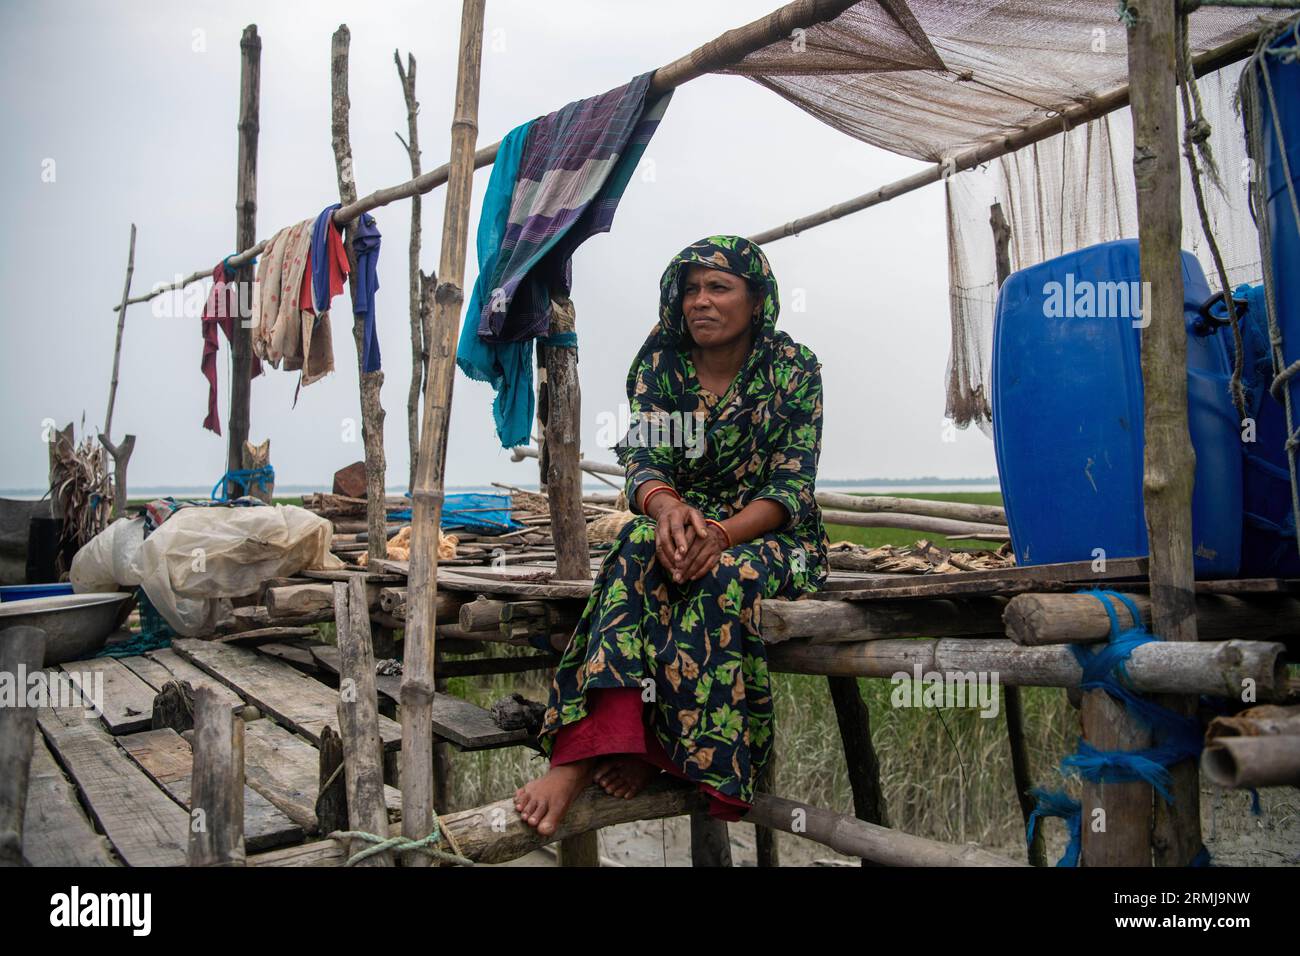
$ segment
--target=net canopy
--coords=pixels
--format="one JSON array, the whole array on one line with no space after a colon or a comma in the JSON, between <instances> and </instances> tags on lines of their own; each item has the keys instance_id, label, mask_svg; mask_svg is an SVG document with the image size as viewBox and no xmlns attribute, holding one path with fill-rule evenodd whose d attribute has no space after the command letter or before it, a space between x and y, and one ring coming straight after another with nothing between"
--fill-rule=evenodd
<instances>
[{"instance_id":1,"label":"net canopy","mask_svg":"<svg viewBox=\"0 0 1300 956\"><path fill-rule=\"evenodd\" d=\"M1126 86L1128 79L1126 28L1111 0L865 0L834 19L752 53L724 72L748 76L827 124L861 141L916 159L940 164L977 147L987 147ZM1125 108L1066 130L971 170L945 176L952 339L948 368L947 414L961 427L973 423L991 433L989 374L997 281L990 207L998 202L1010 227L1010 267L1014 271L1087 245L1137 235L1131 116ZM1205 183L1209 217L1232 283L1260 281L1259 247L1248 203L1245 145L1233 102L1240 63L1200 79L1200 90L1223 188ZM1189 16L1188 41L1193 57L1251 34L1285 15L1207 6ZM1183 245L1200 259L1212 288L1218 287L1183 163Z\"/></svg>"}]
</instances>

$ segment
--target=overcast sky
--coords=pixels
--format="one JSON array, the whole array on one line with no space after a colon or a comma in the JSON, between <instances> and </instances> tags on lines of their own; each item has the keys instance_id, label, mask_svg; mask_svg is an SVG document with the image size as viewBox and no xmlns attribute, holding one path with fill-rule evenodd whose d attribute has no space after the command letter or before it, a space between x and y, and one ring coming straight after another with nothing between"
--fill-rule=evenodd
<instances>
[{"instance_id":1,"label":"overcast sky","mask_svg":"<svg viewBox=\"0 0 1300 956\"><path fill-rule=\"evenodd\" d=\"M217 262L233 250L240 34L255 21L262 40L257 232L260 239L338 200L330 135L330 35L344 21L351 27L351 135L360 194L409 179L408 159L393 132L407 128L393 50L416 55L424 169L448 158L459 27L459 2L21 2L0 4L0 72L7 147L0 154L0 199L12 218L0 235L0 268L6 305L0 363L0 489L43 487L47 473L42 421L102 427L130 224L139 226L133 294ZM673 253L706 234L753 234L914 172L921 164L854 141L743 77L706 76L679 88L621 204L612 232L588 239L572 263L580 352L583 451L588 457L614 461L596 440L602 425L622 405L628 364L656 318L658 278ZM765 248L783 293L779 326L815 351L823 364L825 414L820 476L828 478L994 475L993 443L974 428L944 441L944 374L950 337L942 189L932 187ZM778 0L615 2L487 0L478 145L496 142L514 126L572 101L611 89L777 7ZM224 471L225 441L201 428L207 405L198 319L159 316L147 304L128 311L113 435L137 434L130 485L209 485ZM347 293L334 301L335 374L293 395L298 373L270 370L252 386L252 440L270 440L279 483L327 485L334 470L362 457L360 438L347 443L345 421L360 419ZM405 485L408 468L405 404L411 371L407 298L410 204L404 202L375 211L383 237L377 319L384 361L388 483ZM494 439L489 387L456 373L447 483L536 482L535 466L514 464ZM445 190L437 189L424 203L422 267L438 265ZM478 275L473 237L489 169L476 174L465 287ZM228 351L223 339L220 365L222 422L227 421Z\"/></svg>"}]
</instances>

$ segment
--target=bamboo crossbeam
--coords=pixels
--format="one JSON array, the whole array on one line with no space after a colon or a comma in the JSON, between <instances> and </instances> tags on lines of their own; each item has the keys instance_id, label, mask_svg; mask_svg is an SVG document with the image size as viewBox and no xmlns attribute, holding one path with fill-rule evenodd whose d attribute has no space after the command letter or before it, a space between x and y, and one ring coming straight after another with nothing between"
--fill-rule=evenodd
<instances>
[{"instance_id":1,"label":"bamboo crossbeam","mask_svg":"<svg viewBox=\"0 0 1300 956\"><path fill-rule=\"evenodd\" d=\"M731 30L688 54L656 70L650 80L649 95L660 94L733 62L775 41L787 38L793 30L832 20L858 0L796 0L749 24ZM447 163L400 184L377 190L336 210L333 216L335 223L341 227L364 213L400 200L427 193L448 182L451 165ZM177 290L211 275L212 266L194 272L179 281L157 287L148 293L128 300L128 305L149 301L161 294ZM264 239L227 260L232 267L245 265L264 251L266 243ZM474 152L473 169L479 169L492 164L500 146L498 142Z\"/></svg>"},{"instance_id":2,"label":"bamboo crossbeam","mask_svg":"<svg viewBox=\"0 0 1300 956\"><path fill-rule=\"evenodd\" d=\"M1224 738L1217 739L1206 747L1202 755L1201 768L1212 783L1224 788L1251 788L1288 785L1300 787L1300 736L1281 736Z\"/></svg>"},{"instance_id":3,"label":"bamboo crossbeam","mask_svg":"<svg viewBox=\"0 0 1300 956\"><path fill-rule=\"evenodd\" d=\"M845 217L909 193L959 172L967 170L1128 106L1130 99L1130 88L1127 84L1120 88L1098 96L1085 103L1066 108L1057 115L962 153L949 160L830 207L750 236L752 242L763 245ZM1261 31L1253 32L1202 54L1194 59L1195 74L1199 77L1246 58L1255 50Z\"/></svg>"},{"instance_id":4,"label":"bamboo crossbeam","mask_svg":"<svg viewBox=\"0 0 1300 956\"><path fill-rule=\"evenodd\" d=\"M1022 647L1006 639L953 638L919 640L892 639L842 643L785 642L768 647L769 667L775 671L806 674L889 678L900 673L953 677L998 673L998 682L1018 686L1077 688L1083 672L1068 645ZM1260 700L1275 700L1287 691L1284 644L1236 640L1221 642L1152 642L1136 647L1127 663L1128 686L1142 693L1201 694L1239 697L1245 681L1253 681Z\"/></svg>"},{"instance_id":5,"label":"bamboo crossbeam","mask_svg":"<svg viewBox=\"0 0 1300 956\"><path fill-rule=\"evenodd\" d=\"M526 824L515 810L513 797L484 806L441 816L443 827L455 840L464 856L477 863L507 863L542 847L605 827L636 821L666 818L706 810L705 797L692 786L663 779L651 783L633 798L612 798L593 785L577 796L556 832L547 838ZM898 866L1016 866L1023 865L972 846L951 845L872 825L847 816L759 792L744 820L784 831L878 864ZM341 866L347 857L342 841L329 839L257 855L248 861L254 866ZM396 823L388 831L395 836L401 829Z\"/></svg>"}]
</instances>

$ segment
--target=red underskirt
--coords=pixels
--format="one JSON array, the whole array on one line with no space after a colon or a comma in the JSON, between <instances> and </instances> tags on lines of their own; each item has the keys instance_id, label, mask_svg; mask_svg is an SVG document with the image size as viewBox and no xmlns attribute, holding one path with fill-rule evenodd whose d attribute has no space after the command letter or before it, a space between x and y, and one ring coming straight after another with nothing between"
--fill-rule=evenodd
<instances>
[{"instance_id":1,"label":"red underskirt","mask_svg":"<svg viewBox=\"0 0 1300 956\"><path fill-rule=\"evenodd\" d=\"M561 765L604 754L626 754L635 755L683 780L690 780L672 761L645 718L646 709L639 688L594 688L587 692L588 715L579 721L560 727L556 734L550 761L552 765ZM737 822L752 806L736 797L724 794L704 783L696 784L709 798L710 816L729 822Z\"/></svg>"}]
</instances>

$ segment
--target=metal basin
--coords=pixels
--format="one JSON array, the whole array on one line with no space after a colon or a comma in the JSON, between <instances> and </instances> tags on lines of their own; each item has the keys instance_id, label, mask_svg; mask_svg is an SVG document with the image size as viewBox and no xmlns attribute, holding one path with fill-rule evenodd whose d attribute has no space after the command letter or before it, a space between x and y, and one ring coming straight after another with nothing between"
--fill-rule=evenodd
<instances>
[{"instance_id":1,"label":"metal basin","mask_svg":"<svg viewBox=\"0 0 1300 956\"><path fill-rule=\"evenodd\" d=\"M116 629L124 604L132 598L131 593L114 592L110 593L89 593L38 598L0 604L0 634L12 626L30 626L44 630L46 637L44 666L88 658L103 648L109 635Z\"/></svg>"}]
</instances>

